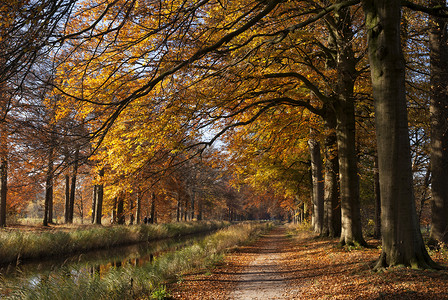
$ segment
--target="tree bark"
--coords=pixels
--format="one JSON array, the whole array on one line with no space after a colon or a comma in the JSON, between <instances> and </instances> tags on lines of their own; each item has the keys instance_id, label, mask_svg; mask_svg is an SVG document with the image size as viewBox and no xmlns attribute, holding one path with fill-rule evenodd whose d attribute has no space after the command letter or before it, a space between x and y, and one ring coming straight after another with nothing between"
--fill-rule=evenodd
<instances>
[{"instance_id":1,"label":"tree bark","mask_svg":"<svg viewBox=\"0 0 448 300\"><path fill-rule=\"evenodd\" d=\"M400 23L401 1L397 0L362 0L368 33L369 58L375 109L375 116L378 151L378 163L380 175L381 208L382 222L382 252L375 268L380 269L386 267L402 265L417 268L424 268L437 267L428 254L425 247L417 220L413 188L407 114L405 86L405 64L400 42Z\"/></svg>"},{"instance_id":2,"label":"tree bark","mask_svg":"<svg viewBox=\"0 0 448 300\"><path fill-rule=\"evenodd\" d=\"M339 184L338 180L339 172L337 142L335 129L336 125L336 122L333 111L325 119L326 129L327 133L325 141L325 165L324 188L324 222L323 235L334 237L339 236L341 231L341 210L339 192Z\"/></svg>"},{"instance_id":3,"label":"tree bark","mask_svg":"<svg viewBox=\"0 0 448 300\"><path fill-rule=\"evenodd\" d=\"M447 25L448 23L446 19L429 16L429 22L430 30L429 35L430 57L430 64L431 76L430 80L431 88L430 113L431 133L431 153L430 151L432 176L431 183L431 209L432 213L431 230L429 244L435 246L440 242L448 244L448 137L448 40ZM446 7L446 1L442 0L432 0L430 5L437 6Z\"/></svg>"},{"instance_id":4,"label":"tree bark","mask_svg":"<svg viewBox=\"0 0 448 300\"><path fill-rule=\"evenodd\" d=\"M97 195L97 185L95 185L93 186L92 203L92 224L96 223L95 222L96 209Z\"/></svg>"},{"instance_id":5,"label":"tree bark","mask_svg":"<svg viewBox=\"0 0 448 300\"><path fill-rule=\"evenodd\" d=\"M51 204L53 200L53 179L54 153L53 155L54 150L52 146L49 151L48 164L47 168L46 181L46 190L45 192L44 211L43 226L48 226L49 223L52 223L52 216L51 209L52 211L52 206Z\"/></svg>"},{"instance_id":6,"label":"tree bark","mask_svg":"<svg viewBox=\"0 0 448 300\"><path fill-rule=\"evenodd\" d=\"M118 197L117 202L117 223L121 225L125 224L124 205L124 200L125 196L124 192L121 192Z\"/></svg>"},{"instance_id":7,"label":"tree bark","mask_svg":"<svg viewBox=\"0 0 448 300\"><path fill-rule=\"evenodd\" d=\"M374 183L375 205L375 218L374 237L376 238L380 238L381 236L381 203L380 184L378 166L378 158L379 157L375 156L374 161Z\"/></svg>"},{"instance_id":8,"label":"tree bark","mask_svg":"<svg viewBox=\"0 0 448 300\"><path fill-rule=\"evenodd\" d=\"M96 197L95 219L94 223L98 225L101 225L102 221L102 211L104 192L104 187L102 183L99 183L101 184L96 185L96 189L95 189L97 194ZM102 177L104 176L104 169L101 169L99 172L100 181L102 181Z\"/></svg>"},{"instance_id":9,"label":"tree bark","mask_svg":"<svg viewBox=\"0 0 448 300\"><path fill-rule=\"evenodd\" d=\"M66 174L65 177L65 210L64 219L65 223L69 223L70 215L70 178L69 174Z\"/></svg>"},{"instance_id":10,"label":"tree bark","mask_svg":"<svg viewBox=\"0 0 448 300\"><path fill-rule=\"evenodd\" d=\"M6 222L7 208L6 210L7 202L7 189L8 167L8 163L7 159L3 154L2 156L0 166L0 227L4 227L6 226Z\"/></svg>"},{"instance_id":11,"label":"tree bark","mask_svg":"<svg viewBox=\"0 0 448 300\"><path fill-rule=\"evenodd\" d=\"M321 235L323 230L324 214L324 189L322 167L322 159L320 151L320 143L313 139L309 139L308 142L310 151L311 163L313 195L312 199L313 203L313 227L315 232Z\"/></svg>"},{"instance_id":12,"label":"tree bark","mask_svg":"<svg viewBox=\"0 0 448 300\"><path fill-rule=\"evenodd\" d=\"M72 175L71 182L70 191L69 206L68 223L73 223L74 213L74 207L76 191L76 184L78 168L79 150L80 149L76 149L74 158L74 162Z\"/></svg>"},{"instance_id":13,"label":"tree bark","mask_svg":"<svg viewBox=\"0 0 448 300\"><path fill-rule=\"evenodd\" d=\"M150 217L150 222L151 224L155 224L156 222L155 204L156 200L156 196L154 192L152 194L151 200Z\"/></svg>"},{"instance_id":14,"label":"tree bark","mask_svg":"<svg viewBox=\"0 0 448 300\"><path fill-rule=\"evenodd\" d=\"M141 208L142 194L140 188L137 191L136 208L136 224L140 224L141 222Z\"/></svg>"}]
</instances>

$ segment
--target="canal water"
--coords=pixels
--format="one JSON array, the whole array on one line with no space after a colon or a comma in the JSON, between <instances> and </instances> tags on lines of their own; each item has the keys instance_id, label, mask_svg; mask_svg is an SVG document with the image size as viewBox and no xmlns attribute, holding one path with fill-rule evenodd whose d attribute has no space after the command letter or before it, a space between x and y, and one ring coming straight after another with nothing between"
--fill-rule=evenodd
<instances>
[{"instance_id":1,"label":"canal water","mask_svg":"<svg viewBox=\"0 0 448 300\"><path fill-rule=\"evenodd\" d=\"M132 245L117 247L111 249L91 251L63 258L55 258L36 261L25 262L18 265L11 265L0 268L0 277L3 282L14 281L18 280L27 282L32 285L38 283L48 277L58 274L66 276L77 276L83 273L97 274L101 277L112 269L128 266L141 266L151 262L156 257L165 253L175 251L192 244L205 238L209 234L201 234L199 235L191 235L179 238L158 240L160 241L146 242Z\"/></svg>"}]
</instances>

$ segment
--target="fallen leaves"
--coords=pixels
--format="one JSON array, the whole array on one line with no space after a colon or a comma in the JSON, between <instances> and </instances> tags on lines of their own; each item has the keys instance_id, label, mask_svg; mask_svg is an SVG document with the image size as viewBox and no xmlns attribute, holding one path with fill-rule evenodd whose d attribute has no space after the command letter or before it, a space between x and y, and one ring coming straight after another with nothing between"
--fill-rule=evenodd
<instances>
[{"instance_id":1,"label":"fallen leaves","mask_svg":"<svg viewBox=\"0 0 448 300\"><path fill-rule=\"evenodd\" d=\"M280 270L279 274L287 284L288 288L282 297L284 299L414 299L448 299L448 271L414 270L406 268L395 268L382 272L373 272L371 268L380 255L377 239L368 241L370 248L350 251L337 247L337 239L319 238L309 232L299 232L297 236L284 240L279 248L282 255L278 263ZM242 247L228 254L222 263L207 273L204 271L193 274L184 274L182 282L170 286L172 297L179 299L229 299L229 293L235 288L239 275L255 257L263 245L259 241L249 246ZM447 267L446 257L434 256L435 261Z\"/></svg>"}]
</instances>

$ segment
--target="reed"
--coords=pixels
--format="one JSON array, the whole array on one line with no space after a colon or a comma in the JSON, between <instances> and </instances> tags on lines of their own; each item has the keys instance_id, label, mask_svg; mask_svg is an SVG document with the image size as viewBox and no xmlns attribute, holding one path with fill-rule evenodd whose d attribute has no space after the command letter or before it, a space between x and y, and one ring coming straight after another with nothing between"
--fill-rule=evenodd
<instances>
[{"instance_id":1,"label":"reed","mask_svg":"<svg viewBox=\"0 0 448 300\"><path fill-rule=\"evenodd\" d=\"M116 246L179 236L214 230L230 225L228 222L209 221L205 222L194 222L154 225L110 226L106 227L100 226L93 226L86 229L75 229L67 231L56 230L45 232L5 231L0 231L0 264L17 263L22 260L35 259L46 257L62 256L97 249L106 249Z\"/></svg>"},{"instance_id":2,"label":"reed","mask_svg":"<svg viewBox=\"0 0 448 300\"><path fill-rule=\"evenodd\" d=\"M203 269L209 267L222 257L223 253L230 248L244 243L270 228L270 223L242 223L220 230L201 241L178 251L165 254L158 257L151 263L138 267L126 267L114 269L101 277L97 274L77 273L72 271L70 276L48 276L36 282L29 281L4 284L1 288L4 299L161 299L167 296L167 292L165 288L166 283L176 280L184 273L198 268Z\"/></svg>"}]
</instances>

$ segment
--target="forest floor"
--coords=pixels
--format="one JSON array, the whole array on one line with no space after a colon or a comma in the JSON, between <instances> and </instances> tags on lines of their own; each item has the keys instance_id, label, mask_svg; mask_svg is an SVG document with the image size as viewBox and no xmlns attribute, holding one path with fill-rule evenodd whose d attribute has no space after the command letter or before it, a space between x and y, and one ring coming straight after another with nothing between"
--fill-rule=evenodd
<instances>
[{"instance_id":1,"label":"forest floor","mask_svg":"<svg viewBox=\"0 0 448 300\"><path fill-rule=\"evenodd\" d=\"M222 262L210 270L204 270L182 275L180 281L167 286L172 299L369 299L448 299L448 270L437 271L427 270L415 270L404 268L395 268L382 272L373 272L372 267L380 252L378 240L369 240L369 248L338 247L336 239L318 238L312 232L298 231L292 234L284 227L278 227L251 244L234 249L226 255ZM437 252L432 254L433 259L448 268L447 253Z\"/></svg>"}]
</instances>

